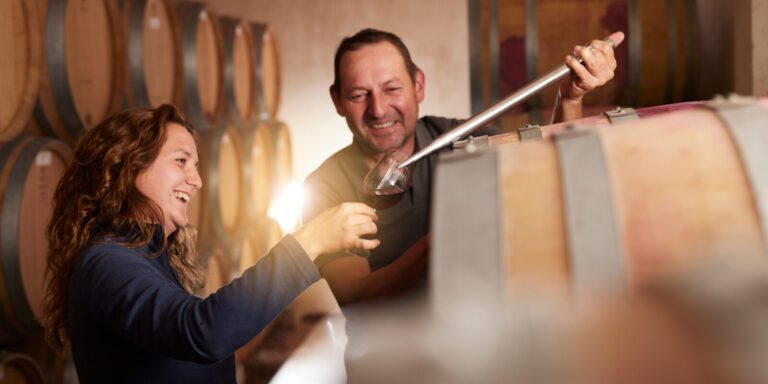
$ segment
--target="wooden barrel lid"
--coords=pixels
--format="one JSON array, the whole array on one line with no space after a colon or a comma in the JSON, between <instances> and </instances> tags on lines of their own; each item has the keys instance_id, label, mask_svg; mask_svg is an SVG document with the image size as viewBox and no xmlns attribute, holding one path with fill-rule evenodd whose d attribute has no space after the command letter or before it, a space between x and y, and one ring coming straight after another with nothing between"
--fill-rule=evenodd
<instances>
[{"instance_id":1,"label":"wooden barrel lid","mask_svg":"<svg viewBox=\"0 0 768 384\"><path fill-rule=\"evenodd\" d=\"M255 96L255 76L254 72L255 60L252 33L247 23L238 19L222 17L221 21L224 48L225 80L225 94L230 117L237 127L242 128L257 118Z\"/></svg>"},{"instance_id":2,"label":"wooden barrel lid","mask_svg":"<svg viewBox=\"0 0 768 384\"><path fill-rule=\"evenodd\" d=\"M39 87L42 46L37 2L32 1L18 0L0 1L0 36L8 36L12 38L0 39L0 50L4 57L0 62L0 82L4 95L0 99L0 141L9 141L23 130L29 119L32 112Z\"/></svg>"},{"instance_id":3,"label":"wooden barrel lid","mask_svg":"<svg viewBox=\"0 0 768 384\"><path fill-rule=\"evenodd\" d=\"M256 23L252 23L252 28L254 49L257 64L253 67L256 71L257 87L258 94L257 96L262 119L276 119L279 106L281 88L280 65L277 42L274 35L273 29L268 24Z\"/></svg>"},{"instance_id":4,"label":"wooden barrel lid","mask_svg":"<svg viewBox=\"0 0 768 384\"><path fill-rule=\"evenodd\" d=\"M234 266L234 276L240 276L246 270L256 264L257 261L266 254L266 248L260 232L256 231L252 231L247 235L243 239L240 243L239 250L237 253L237 260Z\"/></svg>"},{"instance_id":5,"label":"wooden barrel lid","mask_svg":"<svg viewBox=\"0 0 768 384\"><path fill-rule=\"evenodd\" d=\"M262 257L266 256L273 247L281 240L284 235L279 225L274 219L268 218L264 218L261 222L252 224L245 235L237 242L233 248L232 268L233 276L240 276L243 272L257 263Z\"/></svg>"},{"instance_id":6,"label":"wooden barrel lid","mask_svg":"<svg viewBox=\"0 0 768 384\"><path fill-rule=\"evenodd\" d=\"M229 277L227 273L228 269L228 256L224 248L217 245L211 244L205 247L201 253L201 260L206 269L205 285L198 294L200 297L205 298L228 283Z\"/></svg>"},{"instance_id":7,"label":"wooden barrel lid","mask_svg":"<svg viewBox=\"0 0 768 384\"><path fill-rule=\"evenodd\" d=\"M242 151L237 132L231 129L229 129L222 133L218 158L218 174L219 178L218 191L220 194L218 201L221 218L222 223L228 228L236 228L239 223L239 213L241 208L242 174L241 157Z\"/></svg>"},{"instance_id":8,"label":"wooden barrel lid","mask_svg":"<svg viewBox=\"0 0 768 384\"><path fill-rule=\"evenodd\" d=\"M243 133L243 174L245 189L244 200L250 223L258 223L265 219L271 198L272 189L271 185L273 168L272 139L269 124L260 122L251 126Z\"/></svg>"},{"instance_id":9,"label":"wooden barrel lid","mask_svg":"<svg viewBox=\"0 0 768 384\"><path fill-rule=\"evenodd\" d=\"M201 176L205 185L204 204L206 211L206 220L210 220L213 235L222 243L229 246L242 235L241 223L244 217L242 199L243 201L242 145L239 133L231 126L220 126L217 130L205 133L202 142L206 143L203 149Z\"/></svg>"},{"instance_id":10,"label":"wooden barrel lid","mask_svg":"<svg viewBox=\"0 0 768 384\"><path fill-rule=\"evenodd\" d=\"M3 187L2 203L2 243L0 251L3 267L3 283L5 291L1 295L8 308L13 308L0 327L11 329L10 333L20 338L36 337L42 330L38 322L42 317L42 308L44 297L44 277L46 266L47 243L46 228L51 218L53 194L72 157L72 149L65 143L51 139L23 136L3 146L0 152L0 158L3 168L0 183Z\"/></svg>"},{"instance_id":11,"label":"wooden barrel lid","mask_svg":"<svg viewBox=\"0 0 768 384\"><path fill-rule=\"evenodd\" d=\"M29 356L19 353L8 352L4 351L0 357L0 368L3 374L2 379L2 383L17 383L44 384L46 381L38 364Z\"/></svg>"},{"instance_id":12,"label":"wooden barrel lid","mask_svg":"<svg viewBox=\"0 0 768 384\"><path fill-rule=\"evenodd\" d=\"M273 191L278 192L283 188L291 181L293 166L292 147L289 129L285 123L277 121L272 124L273 152L274 165L273 166Z\"/></svg>"},{"instance_id":13,"label":"wooden barrel lid","mask_svg":"<svg viewBox=\"0 0 768 384\"><path fill-rule=\"evenodd\" d=\"M183 80L185 109L192 123L200 130L208 130L213 129L220 118L223 95L223 61L221 32L218 17L208 8L201 4L190 2L178 2L176 8L181 28L184 63Z\"/></svg>"},{"instance_id":14,"label":"wooden barrel lid","mask_svg":"<svg viewBox=\"0 0 768 384\"><path fill-rule=\"evenodd\" d=\"M265 254L275 246L283 238L284 234L278 222L270 218L266 222L262 230L263 242L266 247Z\"/></svg>"},{"instance_id":15,"label":"wooden barrel lid","mask_svg":"<svg viewBox=\"0 0 768 384\"><path fill-rule=\"evenodd\" d=\"M67 384L77 384L78 380L72 356L71 350L68 346L63 352L57 352L53 350L43 337L28 342L16 343L13 346L13 353L17 353L25 355L29 357L37 364L45 379L44 383ZM4 384L6 381L0 380Z\"/></svg>"},{"instance_id":16,"label":"wooden barrel lid","mask_svg":"<svg viewBox=\"0 0 768 384\"><path fill-rule=\"evenodd\" d=\"M117 110L121 104L124 87L124 55L122 30L116 3L111 1L63 0L41 0L46 6L44 62L38 106L35 111L35 117L44 133L61 138L72 143L87 129L101 122L108 114Z\"/></svg>"},{"instance_id":17,"label":"wooden barrel lid","mask_svg":"<svg viewBox=\"0 0 768 384\"><path fill-rule=\"evenodd\" d=\"M189 203L187 207L188 224L199 231L201 231L205 213L204 212L204 190L198 190L196 194Z\"/></svg>"},{"instance_id":18,"label":"wooden barrel lid","mask_svg":"<svg viewBox=\"0 0 768 384\"><path fill-rule=\"evenodd\" d=\"M128 80L126 89L128 105L132 107L156 107L162 104L179 104L181 100L181 77L182 73L181 34L173 5L169 0L127 0L123 12L127 28L126 33L128 56Z\"/></svg>"}]
</instances>

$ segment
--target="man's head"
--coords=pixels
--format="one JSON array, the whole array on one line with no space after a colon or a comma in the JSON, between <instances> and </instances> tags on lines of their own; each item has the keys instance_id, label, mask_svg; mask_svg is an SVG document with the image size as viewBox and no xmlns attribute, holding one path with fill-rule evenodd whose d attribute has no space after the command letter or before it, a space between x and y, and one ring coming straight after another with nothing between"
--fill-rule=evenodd
<instances>
[{"instance_id":1,"label":"man's head","mask_svg":"<svg viewBox=\"0 0 768 384\"><path fill-rule=\"evenodd\" d=\"M349 127L358 143L362 144L367 152L375 155L394 149L402 149L408 152L413 150L413 137L418 119L418 104L423 100L425 80L422 71L413 63L407 48L397 36L391 33L370 29L365 29L350 37L344 39L337 50L334 62L335 79L329 90L337 112L346 119Z\"/></svg>"}]
</instances>

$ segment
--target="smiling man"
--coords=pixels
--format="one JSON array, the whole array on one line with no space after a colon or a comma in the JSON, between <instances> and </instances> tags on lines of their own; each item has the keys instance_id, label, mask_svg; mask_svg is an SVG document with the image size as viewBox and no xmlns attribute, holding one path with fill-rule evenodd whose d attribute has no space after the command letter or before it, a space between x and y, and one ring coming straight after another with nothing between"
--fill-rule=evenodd
<instances>
[{"instance_id":1,"label":"smiling man","mask_svg":"<svg viewBox=\"0 0 768 384\"><path fill-rule=\"evenodd\" d=\"M370 169L389 151L397 150L408 156L429 144L438 136L460 124L460 120L429 116L419 117L419 105L424 99L425 75L414 63L407 48L398 36L391 33L372 29L365 29L343 40L337 50L334 61L334 81L329 90L338 115L344 117L353 135L353 142L329 158L304 181L309 198L302 215L307 221L328 207L344 202L367 201L363 195L363 180ZM403 198L392 207L378 211L377 238L382 242L366 259L347 252L321 255L316 262L340 304L391 296L411 289L426 277L428 264L428 240L432 173L438 156L434 154L415 164L412 170L412 184L405 192ZM592 41L592 51L577 46L574 51L585 60L583 65L570 56L565 60L575 75L563 82L560 87L563 97L559 115L568 120L581 117L581 100L586 93L610 80L616 67L612 46L604 41ZM495 134L494 130L476 131L474 135Z\"/></svg>"}]
</instances>

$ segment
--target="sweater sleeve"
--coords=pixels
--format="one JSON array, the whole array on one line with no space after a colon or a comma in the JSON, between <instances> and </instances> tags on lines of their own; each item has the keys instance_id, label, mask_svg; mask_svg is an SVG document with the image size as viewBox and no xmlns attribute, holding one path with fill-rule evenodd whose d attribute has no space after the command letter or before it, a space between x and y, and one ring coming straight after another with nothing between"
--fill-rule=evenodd
<instances>
[{"instance_id":1,"label":"sweater sleeve","mask_svg":"<svg viewBox=\"0 0 768 384\"><path fill-rule=\"evenodd\" d=\"M97 245L86 252L72 276L70 295L70 311L87 311L97 326L105 327L146 349L159 352L174 358L202 363L216 362L232 354L260 331L306 288L320 278L318 271L297 241L288 234L266 256L233 281L205 299L201 299L186 292L178 283L164 275L139 251L113 245Z\"/></svg>"}]
</instances>

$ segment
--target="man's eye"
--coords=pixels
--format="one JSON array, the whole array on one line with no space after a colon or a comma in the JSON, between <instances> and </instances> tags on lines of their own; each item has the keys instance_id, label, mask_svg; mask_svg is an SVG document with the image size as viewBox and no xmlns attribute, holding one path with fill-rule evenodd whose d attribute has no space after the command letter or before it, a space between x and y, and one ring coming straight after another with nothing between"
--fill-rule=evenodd
<instances>
[{"instance_id":1,"label":"man's eye","mask_svg":"<svg viewBox=\"0 0 768 384\"><path fill-rule=\"evenodd\" d=\"M389 88L388 87L387 92L392 93L393 93L397 92L401 90L401 87L391 87L393 88Z\"/></svg>"},{"instance_id":2,"label":"man's eye","mask_svg":"<svg viewBox=\"0 0 768 384\"><path fill-rule=\"evenodd\" d=\"M364 99L365 95L363 94L353 94L355 95L351 95L349 98L350 101L360 101Z\"/></svg>"}]
</instances>

